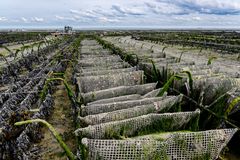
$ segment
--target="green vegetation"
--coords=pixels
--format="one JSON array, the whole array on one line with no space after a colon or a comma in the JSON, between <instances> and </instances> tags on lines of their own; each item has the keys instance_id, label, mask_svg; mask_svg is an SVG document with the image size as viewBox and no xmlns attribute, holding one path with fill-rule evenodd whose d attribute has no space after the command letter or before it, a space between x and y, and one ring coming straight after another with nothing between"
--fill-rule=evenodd
<instances>
[{"instance_id":1,"label":"green vegetation","mask_svg":"<svg viewBox=\"0 0 240 160\"><path fill-rule=\"evenodd\" d=\"M183 78L181 76L177 75L172 75L167 82L168 83L165 83L163 87L160 91L157 96L163 96L165 92L167 92L170 87L174 81L175 80L180 80Z\"/></svg>"},{"instance_id":2,"label":"green vegetation","mask_svg":"<svg viewBox=\"0 0 240 160\"><path fill-rule=\"evenodd\" d=\"M191 94L195 91L193 91L193 80L192 75L190 71L184 71L181 73L186 73L188 76L188 84L190 88L191 89L186 91L188 91L188 94L191 98Z\"/></svg>"},{"instance_id":3,"label":"green vegetation","mask_svg":"<svg viewBox=\"0 0 240 160\"><path fill-rule=\"evenodd\" d=\"M176 62L179 63L181 62L182 57L183 53L186 53L186 51L182 51L179 57L179 58L176 59Z\"/></svg>"},{"instance_id":4,"label":"green vegetation","mask_svg":"<svg viewBox=\"0 0 240 160\"><path fill-rule=\"evenodd\" d=\"M207 65L211 65L213 60L218 58L214 56L213 56L209 58L207 64Z\"/></svg>"},{"instance_id":5,"label":"green vegetation","mask_svg":"<svg viewBox=\"0 0 240 160\"><path fill-rule=\"evenodd\" d=\"M236 105L240 103L240 97L238 97L234 98L229 104L229 107L227 109L224 114L225 117L227 117L229 113L233 110Z\"/></svg>"},{"instance_id":6,"label":"green vegetation","mask_svg":"<svg viewBox=\"0 0 240 160\"><path fill-rule=\"evenodd\" d=\"M10 55L14 55L14 53L6 46L0 45L0 48L2 48L9 52ZM4 54L5 56L7 55L5 54ZM2 55L3 55L3 54L2 53Z\"/></svg>"},{"instance_id":7,"label":"green vegetation","mask_svg":"<svg viewBox=\"0 0 240 160\"><path fill-rule=\"evenodd\" d=\"M162 49L162 53L166 53L164 52L165 50L166 48L167 50L168 46L164 46Z\"/></svg>"},{"instance_id":8,"label":"green vegetation","mask_svg":"<svg viewBox=\"0 0 240 160\"><path fill-rule=\"evenodd\" d=\"M34 122L40 123L44 125L50 130L54 137L58 142L59 144L65 152L67 156L70 160L75 160L75 156L74 155L70 150L68 147L63 141L61 137L51 124L50 125L47 121L40 119L31 119L33 120L29 120L18 122L15 123L15 126L19 126L31 123L36 123Z\"/></svg>"},{"instance_id":9,"label":"green vegetation","mask_svg":"<svg viewBox=\"0 0 240 160\"><path fill-rule=\"evenodd\" d=\"M152 66L153 80L154 82L158 82L160 79L161 75L159 70L157 69L155 64L153 60L151 60Z\"/></svg>"}]
</instances>

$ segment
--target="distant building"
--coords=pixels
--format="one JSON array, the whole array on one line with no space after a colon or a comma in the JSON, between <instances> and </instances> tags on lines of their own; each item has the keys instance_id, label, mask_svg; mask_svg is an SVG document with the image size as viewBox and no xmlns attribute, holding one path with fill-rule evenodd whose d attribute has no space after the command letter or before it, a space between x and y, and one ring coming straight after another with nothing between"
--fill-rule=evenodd
<instances>
[{"instance_id":1,"label":"distant building","mask_svg":"<svg viewBox=\"0 0 240 160\"><path fill-rule=\"evenodd\" d=\"M69 26L65 26L64 29L64 33L66 33L71 34L73 29L73 28Z\"/></svg>"},{"instance_id":2,"label":"distant building","mask_svg":"<svg viewBox=\"0 0 240 160\"><path fill-rule=\"evenodd\" d=\"M73 28L69 26L65 26L63 31L60 31L56 30L56 32L50 34L56 37L64 35L69 35L74 34L73 29Z\"/></svg>"}]
</instances>

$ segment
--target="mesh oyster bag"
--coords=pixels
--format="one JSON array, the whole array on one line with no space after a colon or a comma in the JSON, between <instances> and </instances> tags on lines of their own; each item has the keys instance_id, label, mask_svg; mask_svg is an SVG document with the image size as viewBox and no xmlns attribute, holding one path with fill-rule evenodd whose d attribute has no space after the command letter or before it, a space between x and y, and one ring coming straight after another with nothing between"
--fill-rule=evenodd
<instances>
[{"instance_id":1,"label":"mesh oyster bag","mask_svg":"<svg viewBox=\"0 0 240 160\"><path fill-rule=\"evenodd\" d=\"M131 118L135 117L152 113L158 113L166 111L168 111L174 106L180 102L181 102L182 98L182 95L178 95L180 96L169 96L165 98L161 101L154 102L150 104L138 106L132 108L119 110L111 112L97 114L95 115L91 115L84 117L79 117L80 122L81 124L92 125L96 124L109 122L112 121L116 121ZM176 107L175 107L176 109L178 108Z\"/></svg>"},{"instance_id":2,"label":"mesh oyster bag","mask_svg":"<svg viewBox=\"0 0 240 160\"><path fill-rule=\"evenodd\" d=\"M167 159L176 159L180 160L193 159L216 159L221 151L226 145L235 133L236 133L237 129L222 129L218 130L212 130L197 132L186 132L170 133L165 139L159 138L155 138L147 137L134 139L120 140L111 140L91 139L83 138L82 142L86 148L88 153L88 159L93 160L97 159L112 160L133 160L140 159L138 160Z\"/></svg>"},{"instance_id":3,"label":"mesh oyster bag","mask_svg":"<svg viewBox=\"0 0 240 160\"><path fill-rule=\"evenodd\" d=\"M143 75L144 75L143 71L132 71L134 72L122 73L108 75L92 76L90 76L77 78L79 89L80 92L87 92L100 90L115 87L120 86L124 86L124 85L128 86L135 85L139 85L143 83Z\"/></svg>"},{"instance_id":4,"label":"mesh oyster bag","mask_svg":"<svg viewBox=\"0 0 240 160\"><path fill-rule=\"evenodd\" d=\"M82 113L82 117L83 116L89 115L96 114L118 110L130 108L140 105L150 104L157 101L160 101L166 97L154 97L152 98L147 98L135 100L124 101L118 102L109 103L101 104L94 104L85 106L81 106Z\"/></svg>"},{"instance_id":5,"label":"mesh oyster bag","mask_svg":"<svg viewBox=\"0 0 240 160\"><path fill-rule=\"evenodd\" d=\"M123 136L128 137L130 137L144 134L148 134L154 132L168 131L185 130L195 130L192 126L192 125L197 123L199 118L200 112L200 110L197 110L193 112L166 113L162 114L150 114L132 118L123 120L99 124L77 129L75 132L76 135L79 136L90 138L106 139L119 138Z\"/></svg>"},{"instance_id":6,"label":"mesh oyster bag","mask_svg":"<svg viewBox=\"0 0 240 160\"><path fill-rule=\"evenodd\" d=\"M82 71L78 74L75 75L77 76L95 76L99 75L112 74L127 72L130 72L138 70L135 68L137 67L133 67L129 68L117 69L108 70L104 70L90 71L80 70Z\"/></svg>"},{"instance_id":7,"label":"mesh oyster bag","mask_svg":"<svg viewBox=\"0 0 240 160\"><path fill-rule=\"evenodd\" d=\"M129 95L121 96L118 97L108 98L100 100L95 101L87 104L87 105L100 104L111 103L124 101L133 100L137 100L142 98L141 95L137 94L133 94Z\"/></svg>"},{"instance_id":8,"label":"mesh oyster bag","mask_svg":"<svg viewBox=\"0 0 240 160\"><path fill-rule=\"evenodd\" d=\"M81 96L85 103L91 102L102 99L111 98L126 95L134 94L138 94L143 95L149 92L154 90L156 86L156 83L151 83L147 84L138 85L126 86L120 86L97 91L85 93L81 93L79 96L80 98Z\"/></svg>"}]
</instances>

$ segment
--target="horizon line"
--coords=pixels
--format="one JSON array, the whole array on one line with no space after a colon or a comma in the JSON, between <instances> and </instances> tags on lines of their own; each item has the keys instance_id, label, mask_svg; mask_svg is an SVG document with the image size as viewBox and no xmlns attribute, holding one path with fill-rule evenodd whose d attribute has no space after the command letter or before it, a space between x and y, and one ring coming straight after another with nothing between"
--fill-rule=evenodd
<instances>
[{"instance_id":1,"label":"horizon line","mask_svg":"<svg viewBox=\"0 0 240 160\"><path fill-rule=\"evenodd\" d=\"M234 26L227 26L223 27L215 26L176 26L178 27L172 26L168 27L164 26L141 26L143 27L135 26L73 26L69 25L74 28L72 29L75 30L160 30L158 29L163 30L240 30L240 27ZM64 26L40 26L42 27L36 26L24 26L20 27L12 26L0 26L0 31L3 30L63 30Z\"/></svg>"}]
</instances>

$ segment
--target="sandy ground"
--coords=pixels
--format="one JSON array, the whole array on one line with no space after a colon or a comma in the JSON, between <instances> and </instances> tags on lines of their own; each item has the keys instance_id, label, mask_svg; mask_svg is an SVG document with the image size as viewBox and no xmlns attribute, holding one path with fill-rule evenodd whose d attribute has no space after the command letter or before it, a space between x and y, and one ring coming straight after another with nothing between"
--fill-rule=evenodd
<instances>
[{"instance_id":1,"label":"sandy ground","mask_svg":"<svg viewBox=\"0 0 240 160\"><path fill-rule=\"evenodd\" d=\"M76 145L74 133L73 133L75 129L74 126L71 113L71 102L68 97L67 92L65 88L63 82L61 85L57 86L56 92L53 94L54 98L54 110L51 116L52 117L49 117L48 121L56 130L62 137L64 142L69 146L72 152L76 152ZM66 156L64 156L64 152L56 140L52 135L47 128L43 128L43 133L44 137L39 144L35 144L40 148L41 152L40 159L45 160L67 160ZM69 80L71 72L71 68L66 69L66 76Z\"/></svg>"}]
</instances>

